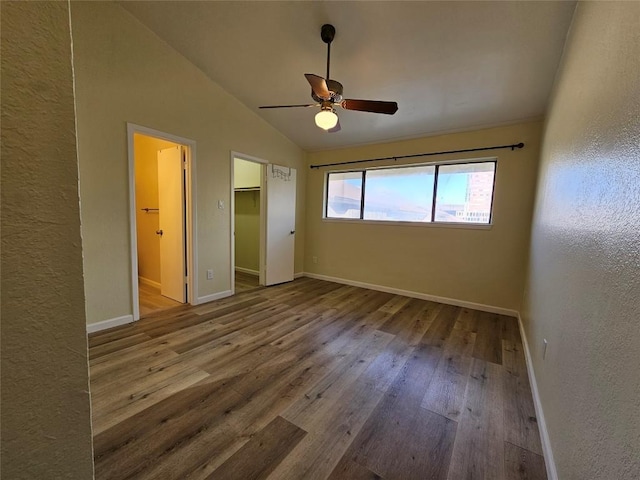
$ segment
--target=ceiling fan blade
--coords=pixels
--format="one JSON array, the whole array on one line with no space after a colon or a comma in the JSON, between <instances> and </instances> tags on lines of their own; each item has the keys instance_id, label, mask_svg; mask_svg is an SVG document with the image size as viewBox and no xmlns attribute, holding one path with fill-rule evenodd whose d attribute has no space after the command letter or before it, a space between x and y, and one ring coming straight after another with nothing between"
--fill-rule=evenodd
<instances>
[{"instance_id":1,"label":"ceiling fan blade","mask_svg":"<svg viewBox=\"0 0 640 480\"><path fill-rule=\"evenodd\" d=\"M313 91L318 98L325 100L331 100L331 94L329 90L325 79L316 75L308 73L304 75L311 86Z\"/></svg>"},{"instance_id":2,"label":"ceiling fan blade","mask_svg":"<svg viewBox=\"0 0 640 480\"><path fill-rule=\"evenodd\" d=\"M366 100L350 99L345 99L340 104L344 109L377 113L392 115L396 113L398 109L398 106L396 102Z\"/></svg>"},{"instance_id":3,"label":"ceiling fan blade","mask_svg":"<svg viewBox=\"0 0 640 480\"><path fill-rule=\"evenodd\" d=\"M308 107L312 107L319 106L318 104L295 104L293 105L280 105L260 106L257 108L262 109L268 109L287 108Z\"/></svg>"},{"instance_id":4,"label":"ceiling fan blade","mask_svg":"<svg viewBox=\"0 0 640 480\"><path fill-rule=\"evenodd\" d=\"M326 131L329 133L333 133L338 132L341 130L341 127L339 119L335 127L332 128Z\"/></svg>"}]
</instances>

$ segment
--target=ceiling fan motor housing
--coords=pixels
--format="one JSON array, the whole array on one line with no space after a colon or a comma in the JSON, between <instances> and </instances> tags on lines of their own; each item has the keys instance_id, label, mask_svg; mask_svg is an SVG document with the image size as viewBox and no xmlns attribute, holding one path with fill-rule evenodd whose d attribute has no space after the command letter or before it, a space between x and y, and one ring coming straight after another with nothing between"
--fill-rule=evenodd
<instances>
[{"instance_id":1,"label":"ceiling fan motor housing","mask_svg":"<svg viewBox=\"0 0 640 480\"><path fill-rule=\"evenodd\" d=\"M335 80L327 79L326 81L327 87L331 95L330 101L333 103L337 103L342 101L343 89L343 85ZM326 101L318 96L312 90L311 95L314 100L319 103Z\"/></svg>"}]
</instances>

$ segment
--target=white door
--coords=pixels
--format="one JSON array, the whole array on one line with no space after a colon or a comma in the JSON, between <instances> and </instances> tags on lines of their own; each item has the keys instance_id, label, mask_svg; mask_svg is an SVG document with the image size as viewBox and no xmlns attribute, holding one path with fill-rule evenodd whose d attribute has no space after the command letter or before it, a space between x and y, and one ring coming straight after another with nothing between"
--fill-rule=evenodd
<instances>
[{"instance_id":1,"label":"white door","mask_svg":"<svg viewBox=\"0 0 640 480\"><path fill-rule=\"evenodd\" d=\"M158 151L158 175L159 217L160 254L161 294L182 303L186 302L185 248L184 189L182 151L182 147L176 146Z\"/></svg>"},{"instance_id":2,"label":"white door","mask_svg":"<svg viewBox=\"0 0 640 480\"><path fill-rule=\"evenodd\" d=\"M270 164L267 166L266 185L266 252L265 285L272 285L292 281L294 277L295 212L296 198L296 169Z\"/></svg>"}]
</instances>

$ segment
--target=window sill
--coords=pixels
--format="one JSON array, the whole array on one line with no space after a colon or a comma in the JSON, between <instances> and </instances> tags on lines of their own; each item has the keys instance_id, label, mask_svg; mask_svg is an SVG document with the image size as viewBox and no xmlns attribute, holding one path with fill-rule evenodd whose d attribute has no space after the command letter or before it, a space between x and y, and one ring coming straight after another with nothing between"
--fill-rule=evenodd
<instances>
[{"instance_id":1,"label":"window sill","mask_svg":"<svg viewBox=\"0 0 640 480\"><path fill-rule=\"evenodd\" d=\"M474 230L490 230L494 224L480 224L468 223L446 222L414 222L392 221L381 221L371 220L351 219L322 218L322 222L331 223L358 224L372 225L393 226L413 227L440 228L469 229Z\"/></svg>"}]
</instances>

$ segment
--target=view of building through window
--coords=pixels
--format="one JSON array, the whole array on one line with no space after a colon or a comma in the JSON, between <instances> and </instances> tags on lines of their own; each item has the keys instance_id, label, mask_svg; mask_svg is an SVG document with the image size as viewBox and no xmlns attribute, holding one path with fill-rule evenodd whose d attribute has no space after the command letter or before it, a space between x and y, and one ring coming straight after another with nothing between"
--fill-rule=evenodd
<instances>
[{"instance_id":1,"label":"view of building through window","mask_svg":"<svg viewBox=\"0 0 640 480\"><path fill-rule=\"evenodd\" d=\"M388 221L460 223L473 223L486 224L490 223L496 161L491 161L483 162L402 167L398 168L383 168L346 172L328 173L325 218L343 218L382 221ZM364 199L362 194L364 188Z\"/></svg>"},{"instance_id":2,"label":"view of building through window","mask_svg":"<svg viewBox=\"0 0 640 480\"><path fill-rule=\"evenodd\" d=\"M439 167L436 198L435 221L446 222L454 222L489 223L491 214L492 197L494 180L495 162L484 162L469 164L443 165Z\"/></svg>"}]
</instances>

